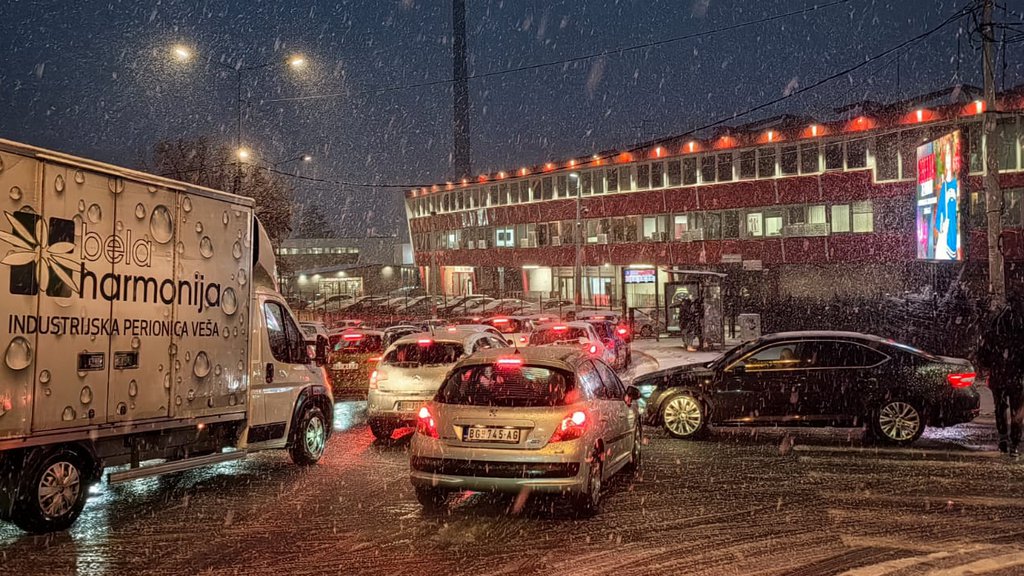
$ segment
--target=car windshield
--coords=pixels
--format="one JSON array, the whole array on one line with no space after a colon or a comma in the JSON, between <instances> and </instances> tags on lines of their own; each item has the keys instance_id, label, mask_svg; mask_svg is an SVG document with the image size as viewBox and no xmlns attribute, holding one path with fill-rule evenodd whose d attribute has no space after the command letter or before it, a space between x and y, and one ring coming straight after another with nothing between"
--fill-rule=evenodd
<instances>
[{"instance_id":1,"label":"car windshield","mask_svg":"<svg viewBox=\"0 0 1024 576\"><path fill-rule=\"evenodd\" d=\"M720 356L709 362L708 366L715 369L724 367L752 349L756 346L760 344L761 340L752 340L732 347Z\"/></svg>"},{"instance_id":2,"label":"car windshield","mask_svg":"<svg viewBox=\"0 0 1024 576\"><path fill-rule=\"evenodd\" d=\"M492 326L497 330L503 334L511 334L524 331L523 328L523 322L516 319L503 319L495 319L487 322L487 324Z\"/></svg>"},{"instance_id":3,"label":"car windshield","mask_svg":"<svg viewBox=\"0 0 1024 576\"><path fill-rule=\"evenodd\" d=\"M538 331L531 334L529 344L535 346L561 344L574 344L578 342L580 338L589 339L589 334L584 329L575 327L570 327L566 328L550 328Z\"/></svg>"},{"instance_id":4,"label":"car windshield","mask_svg":"<svg viewBox=\"0 0 1024 576\"><path fill-rule=\"evenodd\" d=\"M343 334L330 337L333 352L345 354L377 353L381 352L383 348L383 342L381 336L373 334Z\"/></svg>"},{"instance_id":5,"label":"car windshield","mask_svg":"<svg viewBox=\"0 0 1024 576\"><path fill-rule=\"evenodd\" d=\"M453 373L448 377L436 396L436 400L440 403L477 406L523 407L566 405L574 398L575 380L572 374L566 371L545 367L495 364L485 364L465 367Z\"/></svg>"},{"instance_id":6,"label":"car windshield","mask_svg":"<svg viewBox=\"0 0 1024 576\"><path fill-rule=\"evenodd\" d=\"M463 345L459 343L442 342L431 342L430 344L412 343L398 344L383 357L382 364L392 366L408 368L454 364L464 353Z\"/></svg>"}]
</instances>

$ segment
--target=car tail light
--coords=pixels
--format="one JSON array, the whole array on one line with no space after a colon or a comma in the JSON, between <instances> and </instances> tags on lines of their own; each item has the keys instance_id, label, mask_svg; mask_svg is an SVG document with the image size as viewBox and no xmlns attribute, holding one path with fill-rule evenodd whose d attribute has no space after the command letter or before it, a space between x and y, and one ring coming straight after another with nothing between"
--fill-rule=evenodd
<instances>
[{"instance_id":1,"label":"car tail light","mask_svg":"<svg viewBox=\"0 0 1024 576\"><path fill-rule=\"evenodd\" d=\"M519 342L522 344L524 344L528 343L528 338L524 336L519 337Z\"/></svg>"},{"instance_id":2,"label":"car tail light","mask_svg":"<svg viewBox=\"0 0 1024 576\"><path fill-rule=\"evenodd\" d=\"M625 336L628 334L628 330L624 327L618 327L616 330L617 334L621 336Z\"/></svg>"},{"instance_id":3,"label":"car tail light","mask_svg":"<svg viewBox=\"0 0 1024 576\"><path fill-rule=\"evenodd\" d=\"M549 441L551 443L578 439L583 435L586 429L587 416L585 412L581 411L576 411L563 419Z\"/></svg>"},{"instance_id":4,"label":"car tail light","mask_svg":"<svg viewBox=\"0 0 1024 576\"><path fill-rule=\"evenodd\" d=\"M416 342L421 346L429 346L433 343L433 339L420 339Z\"/></svg>"},{"instance_id":5,"label":"car tail light","mask_svg":"<svg viewBox=\"0 0 1024 576\"><path fill-rule=\"evenodd\" d=\"M516 357L504 357L498 359L496 363L499 367L512 368L517 367L521 367L523 363L522 358Z\"/></svg>"},{"instance_id":6,"label":"car tail light","mask_svg":"<svg viewBox=\"0 0 1024 576\"><path fill-rule=\"evenodd\" d=\"M386 372L380 369L377 369L372 371L370 378L369 385L369 389L377 389L380 382L385 381L389 378Z\"/></svg>"},{"instance_id":7,"label":"car tail light","mask_svg":"<svg viewBox=\"0 0 1024 576\"><path fill-rule=\"evenodd\" d=\"M510 321L506 318L496 318L492 320L493 325L494 324L506 324Z\"/></svg>"},{"instance_id":8,"label":"car tail light","mask_svg":"<svg viewBox=\"0 0 1024 576\"><path fill-rule=\"evenodd\" d=\"M963 388L968 387L974 384L976 377L976 373L953 373L946 376L951 386L955 388Z\"/></svg>"},{"instance_id":9,"label":"car tail light","mask_svg":"<svg viewBox=\"0 0 1024 576\"><path fill-rule=\"evenodd\" d=\"M427 406L420 407L418 414L417 427L416 429L418 433L433 438L439 438L439 436L435 420Z\"/></svg>"},{"instance_id":10,"label":"car tail light","mask_svg":"<svg viewBox=\"0 0 1024 576\"><path fill-rule=\"evenodd\" d=\"M343 334L342 337L345 340L350 341L354 341L359 340L363 338L363 334L355 334L352 333L348 334Z\"/></svg>"},{"instance_id":11,"label":"car tail light","mask_svg":"<svg viewBox=\"0 0 1024 576\"><path fill-rule=\"evenodd\" d=\"M569 328L565 325L557 325L552 327L552 330L558 332L565 331Z\"/></svg>"},{"instance_id":12,"label":"car tail light","mask_svg":"<svg viewBox=\"0 0 1024 576\"><path fill-rule=\"evenodd\" d=\"M584 347L587 352L592 355L596 354L598 350L597 346L594 344L588 344L590 345L585 345Z\"/></svg>"},{"instance_id":13,"label":"car tail light","mask_svg":"<svg viewBox=\"0 0 1024 576\"><path fill-rule=\"evenodd\" d=\"M368 358L367 362L370 363L374 363L379 362L382 360L382 356L374 356L376 357L372 357Z\"/></svg>"}]
</instances>

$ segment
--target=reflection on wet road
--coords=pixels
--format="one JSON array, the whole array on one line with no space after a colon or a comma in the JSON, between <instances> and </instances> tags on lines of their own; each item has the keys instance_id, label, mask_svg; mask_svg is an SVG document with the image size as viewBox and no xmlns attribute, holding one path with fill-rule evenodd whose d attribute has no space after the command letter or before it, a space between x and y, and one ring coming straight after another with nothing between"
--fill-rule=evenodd
<instances>
[{"instance_id":1,"label":"reflection on wet road","mask_svg":"<svg viewBox=\"0 0 1024 576\"><path fill-rule=\"evenodd\" d=\"M322 464L308 468L293 467L283 453L262 453L240 461L168 476L95 487L81 520L69 533L31 537L8 525L0 525L0 574L42 574L476 574L848 574L870 575L1014 573L1024 567L1024 492L1020 480L1024 465L992 455L992 427L984 422L931 432L913 449L889 449L866 444L857 430L718 429L702 442L677 441L649 428L643 476L612 480L600 516L579 520L558 500L531 499L519 513L510 512L512 498L477 494L458 496L442 515L423 514L407 481L407 440L376 443L365 424L365 403L347 401L336 405L335 432Z\"/></svg>"}]
</instances>

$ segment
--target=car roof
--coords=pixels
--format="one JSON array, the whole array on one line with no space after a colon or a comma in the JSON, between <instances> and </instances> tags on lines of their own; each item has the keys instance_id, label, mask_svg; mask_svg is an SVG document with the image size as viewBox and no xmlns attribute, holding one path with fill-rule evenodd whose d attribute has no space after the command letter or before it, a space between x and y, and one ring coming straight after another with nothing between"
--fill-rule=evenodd
<instances>
[{"instance_id":1,"label":"car roof","mask_svg":"<svg viewBox=\"0 0 1024 576\"><path fill-rule=\"evenodd\" d=\"M420 339L429 339L437 343L443 343L464 344L473 337L481 334L481 332L473 331L458 330L454 331L448 331L431 333L429 332L420 332L404 336L396 340L392 343L392 347L403 344L417 344Z\"/></svg>"},{"instance_id":2,"label":"car roof","mask_svg":"<svg viewBox=\"0 0 1024 576\"><path fill-rule=\"evenodd\" d=\"M341 336L345 334L359 334L370 335L383 336L383 331L374 329L364 328L347 328L340 331L335 331L330 334L332 336Z\"/></svg>"},{"instance_id":3,"label":"car roof","mask_svg":"<svg viewBox=\"0 0 1024 576\"><path fill-rule=\"evenodd\" d=\"M496 362L499 358L516 357L522 358L524 364L535 366L541 366L555 368L574 372L578 364L587 357L583 351L575 347L565 346L545 346L543 347L503 348L494 348L481 350L460 361L457 366L492 364Z\"/></svg>"},{"instance_id":4,"label":"car roof","mask_svg":"<svg viewBox=\"0 0 1024 576\"><path fill-rule=\"evenodd\" d=\"M761 339L762 342L769 342L787 340L810 339L826 339L855 340L865 342L883 343L888 341L884 338L874 335L856 332L840 331L792 331L790 332L783 332L764 335Z\"/></svg>"},{"instance_id":5,"label":"car roof","mask_svg":"<svg viewBox=\"0 0 1024 576\"><path fill-rule=\"evenodd\" d=\"M548 329L552 329L556 326L566 326L570 328L577 328L585 330L591 327L591 323L580 320L573 320L575 321L561 322L550 322L539 325L535 329L536 331L540 331Z\"/></svg>"}]
</instances>

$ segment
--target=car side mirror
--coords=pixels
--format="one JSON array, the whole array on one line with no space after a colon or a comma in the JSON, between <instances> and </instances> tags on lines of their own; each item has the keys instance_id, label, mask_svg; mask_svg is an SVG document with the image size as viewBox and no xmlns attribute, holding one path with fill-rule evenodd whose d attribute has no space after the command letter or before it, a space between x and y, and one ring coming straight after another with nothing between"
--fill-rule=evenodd
<instances>
[{"instance_id":1,"label":"car side mirror","mask_svg":"<svg viewBox=\"0 0 1024 576\"><path fill-rule=\"evenodd\" d=\"M630 385L626 387L624 401L625 399L626 404L631 406L633 402L637 400L641 397L641 392L636 386Z\"/></svg>"}]
</instances>

